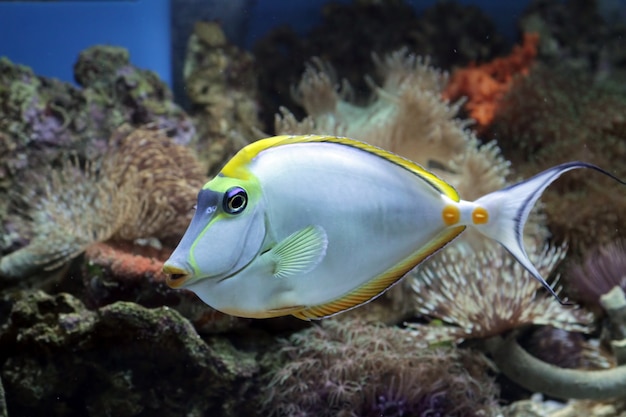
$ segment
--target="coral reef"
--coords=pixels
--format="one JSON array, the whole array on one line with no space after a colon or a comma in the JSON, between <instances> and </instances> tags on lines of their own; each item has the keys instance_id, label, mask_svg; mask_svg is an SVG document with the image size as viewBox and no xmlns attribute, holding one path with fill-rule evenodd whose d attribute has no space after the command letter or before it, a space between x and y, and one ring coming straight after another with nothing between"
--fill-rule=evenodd
<instances>
[{"instance_id":1,"label":"coral reef","mask_svg":"<svg viewBox=\"0 0 626 417\"><path fill-rule=\"evenodd\" d=\"M206 172L210 175L216 174L225 162L229 159L242 147L254 140L261 138L261 126L258 119L257 86L254 59L251 54L241 50L228 42L219 24L214 22L197 22L188 43L184 67L185 91L191 103L190 112L197 130L196 139L189 144L197 153L204 166Z\"/></svg>"},{"instance_id":2,"label":"coral reef","mask_svg":"<svg viewBox=\"0 0 626 417\"><path fill-rule=\"evenodd\" d=\"M405 1L358 0L348 5L327 4L322 21L305 40L289 29L278 29L256 46L256 58L229 43L218 23L198 22L188 45L184 74L191 118L172 102L171 93L153 72L136 69L123 49L101 45L82 52L74 69L79 87L38 76L29 69L0 58L0 196L0 319L0 415L120 417L177 416L491 416L625 416L625 401L557 403L548 401L505 408L510 382L563 399L622 396L626 386L626 296L613 292L616 309L610 310L605 292L623 286L626 245L620 240L591 252L585 249L615 239L625 228L623 189L594 174L575 172L561 179L545 197L547 217L535 216L525 230L528 250L543 276L555 275L555 267L565 256L564 240L585 258L566 273L571 294L591 308L607 310L598 332L588 337L594 317L582 308L558 305L503 249L468 231L379 299L336 318L313 324L290 319L255 321L234 318L212 310L191 293L166 287L161 265L189 223L199 188L233 153L271 128L269 119L283 105L274 127L277 133L345 135L380 146L418 162L454 186L467 201L508 185L510 174L523 178L568 159L586 159L626 179L626 100L622 22L601 15L601 1L532 2L521 23L526 42L504 58L505 44L479 9L442 1L417 16ZM598 336L614 355L608 367L591 338ZM364 321L397 323L410 318L409 330L368 324ZM464 108L479 124L463 119L463 96L469 97ZM503 394L499 394L492 375L499 371ZM554 234L547 248L546 217ZM450 79L444 70L462 67ZM53 278L42 284L40 273ZM265 127L256 117L261 108Z\"/></svg>"},{"instance_id":3,"label":"coral reef","mask_svg":"<svg viewBox=\"0 0 626 417\"><path fill-rule=\"evenodd\" d=\"M48 295L32 291L13 303L9 317L0 319L0 373L6 390L8 407L12 415L47 416L89 416L94 417L115 415L120 417L145 416L217 415L222 416L255 415L255 401L240 401L241 395L251 399L259 367L252 354L237 350L225 339L216 337L204 342L188 322L173 310L166 307L148 309L129 302L118 302L94 311L87 310L80 302L69 294Z\"/></svg>"},{"instance_id":4,"label":"coral reef","mask_svg":"<svg viewBox=\"0 0 626 417\"><path fill-rule=\"evenodd\" d=\"M134 126L150 124L165 131L178 144L187 144L195 133L190 118L174 103L170 92L154 73L136 68L130 63L128 53L124 49L97 45L82 52L75 66L75 76L82 89L54 79L36 76L29 68L14 64L5 58L0 58L0 193L5 195L14 188L14 182L32 169L51 166L69 152L75 152L80 158L97 159L105 151L108 138L121 124L128 123ZM0 234L0 251L14 250L24 244L20 235L11 225L3 224ZM9 209L10 199L0 199L0 219L4 220Z\"/></svg>"},{"instance_id":5,"label":"coral reef","mask_svg":"<svg viewBox=\"0 0 626 417\"><path fill-rule=\"evenodd\" d=\"M21 230L21 237L32 237L27 245L0 259L0 275L9 278L24 277L40 268L54 269L81 253L91 244L112 239L131 241L141 238L155 238L167 243L175 242L183 233L190 221L197 192L205 180L202 170L190 150L177 144L161 130L120 128L111 138L104 156L98 161L88 161L83 168L76 159L69 159L57 170L50 171L46 166L32 173L22 186L22 191L16 195L18 205L22 205L27 216L13 216L13 230Z\"/></svg>"},{"instance_id":6,"label":"coral reef","mask_svg":"<svg viewBox=\"0 0 626 417\"><path fill-rule=\"evenodd\" d=\"M570 331L590 331L594 317L584 310L559 304L549 295L538 295L541 286L522 266L499 247L490 249L472 253L462 253L455 250L444 252L410 277L413 289L416 311L423 315L443 322L427 324L412 323L408 325L422 340L432 343L447 341L459 342L472 338L486 338L504 333L529 324L549 325ZM545 250L538 255L530 256L534 264L542 275L546 277L565 256L565 248L559 247Z\"/></svg>"},{"instance_id":7,"label":"coral reef","mask_svg":"<svg viewBox=\"0 0 626 417\"><path fill-rule=\"evenodd\" d=\"M465 108L469 114L477 123L476 129L481 133L491 124L500 101L510 87L515 76L523 76L527 74L536 57L539 37L536 33L525 33L522 46L515 46L508 57L497 58L490 62L479 65L472 65L468 68L458 69L454 71L444 91L444 97L454 101L467 96Z\"/></svg>"},{"instance_id":8,"label":"coral reef","mask_svg":"<svg viewBox=\"0 0 626 417\"><path fill-rule=\"evenodd\" d=\"M498 408L494 399L496 388L487 374L487 363L484 357L476 352L448 347L424 350L416 349L416 340L403 330L365 324L358 321L339 322L328 320L319 325L292 335L277 354L282 365L268 374L269 383L263 411L271 415L286 416L409 416L443 415L450 416L483 416L496 415Z\"/></svg>"},{"instance_id":9,"label":"coral reef","mask_svg":"<svg viewBox=\"0 0 626 417\"><path fill-rule=\"evenodd\" d=\"M516 174L526 177L554 165L568 161L581 160L595 164L622 178L626 178L626 166L623 162L626 157L626 95L605 82L595 82L586 74L558 66L550 68L537 64L526 77L516 79L508 93L501 101L488 136L497 138L505 157L509 158L516 169ZM624 187L607 177L587 173L575 172L556 182L543 197L548 225L556 242L567 240L574 253L580 253L586 248L607 242L618 237L619 230L626 230Z\"/></svg>"},{"instance_id":10,"label":"coral reef","mask_svg":"<svg viewBox=\"0 0 626 417\"><path fill-rule=\"evenodd\" d=\"M261 101L262 118L269 128L274 115L282 105L290 108L299 119L303 115L289 96L289 87L297 82L303 68L293 63L303 63L315 56L332 63L354 88L356 103L362 103L367 99L368 91L363 75L375 72L370 54L386 55L404 46L413 53L430 57L435 65L447 69L456 65L465 66L471 61L485 61L505 51L505 43L493 24L478 8L451 2L438 2L418 16L407 2L399 0L381 2L368 0L342 4L329 3L324 8L322 22L311 30L305 39L300 38L293 29L286 27L277 28L255 45L254 53L259 65L259 86L262 94Z\"/></svg>"}]
</instances>

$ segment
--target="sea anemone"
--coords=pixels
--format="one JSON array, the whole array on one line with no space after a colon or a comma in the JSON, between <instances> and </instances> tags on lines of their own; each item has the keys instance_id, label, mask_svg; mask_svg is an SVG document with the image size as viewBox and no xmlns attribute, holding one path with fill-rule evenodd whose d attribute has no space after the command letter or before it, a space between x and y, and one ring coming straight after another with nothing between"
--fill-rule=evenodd
<instances>
[{"instance_id":1,"label":"sea anemone","mask_svg":"<svg viewBox=\"0 0 626 417\"><path fill-rule=\"evenodd\" d=\"M197 191L204 181L202 170L191 152L182 146L176 144L160 130L122 128L111 139L108 150L103 159L82 163L75 158L65 159L56 170L41 169L26 180L20 193L14 193L15 207L21 207L25 215L16 219L27 226L32 236L28 245L0 258L0 276L11 278L24 277L41 268L49 270L60 266L84 251L90 244L111 239L132 241L139 238L176 239L182 235L190 220Z\"/></svg>"},{"instance_id":2,"label":"sea anemone","mask_svg":"<svg viewBox=\"0 0 626 417\"><path fill-rule=\"evenodd\" d=\"M83 168L77 159L69 157L63 161L58 169L32 175L28 183L34 186L21 193L16 193L13 198L16 204L24 207L24 217L16 218L18 222L26 223L26 228L30 227L33 236L28 245L0 258L0 276L7 278L18 278L25 277L41 268L50 270L58 267L79 254L93 242L110 239L126 220L126 216L137 214L138 207L131 198L136 187L130 180L121 185L102 174L101 164L87 162Z\"/></svg>"},{"instance_id":3,"label":"sea anemone","mask_svg":"<svg viewBox=\"0 0 626 417\"><path fill-rule=\"evenodd\" d=\"M460 350L453 347L442 347L435 349L416 349L417 340L406 331L396 328L365 324L359 321L338 322L334 320L327 320L320 325L296 333L286 340L277 355L277 360L283 364L268 374L269 383L265 401L265 411L271 415L333 416L420 416L439 415L454 416L495 415L497 408L494 399L496 390L492 380L487 375L487 363L482 355L470 350Z\"/></svg>"},{"instance_id":4,"label":"sea anemone","mask_svg":"<svg viewBox=\"0 0 626 417\"><path fill-rule=\"evenodd\" d=\"M495 247L478 252L463 252L455 250L448 250L419 270L413 272L410 279L413 288L416 311L424 316L439 320L442 324L424 324L412 323L408 325L419 336L430 343L449 341L459 343L466 339L491 337L530 324L549 325L569 331L585 332L591 329L594 315L581 309L561 305L549 295L537 294L543 288L525 269L502 248ZM531 254L530 258L543 276L547 276L565 256L565 246L545 248L540 254Z\"/></svg>"},{"instance_id":5,"label":"sea anemone","mask_svg":"<svg viewBox=\"0 0 626 417\"><path fill-rule=\"evenodd\" d=\"M381 59L375 58L378 70L384 77L382 88L370 83L374 91L374 97L368 106L359 106L350 102L351 88L344 82L340 89L331 66L318 60L308 66L293 95L307 112L308 117L299 122L284 108L282 117L276 117L276 133L313 133L343 135L369 143L399 154L425 166L432 162L445 166L452 156L457 156L465 150L468 139L464 130L470 123L456 118L460 103L450 106L441 99L441 92L447 81L447 74L432 68L427 60L400 50Z\"/></svg>"},{"instance_id":6,"label":"sea anemone","mask_svg":"<svg viewBox=\"0 0 626 417\"><path fill-rule=\"evenodd\" d=\"M112 239L130 241L141 238L155 238L176 243L187 227L193 214L193 209L198 191L206 181L204 170L191 150L175 143L160 130L142 129L130 130L120 131L111 138L109 154L105 159L105 175L111 177L117 184L123 184L129 180L134 182L133 196L136 204L140 209L138 213L128 219L116 232Z\"/></svg>"}]
</instances>

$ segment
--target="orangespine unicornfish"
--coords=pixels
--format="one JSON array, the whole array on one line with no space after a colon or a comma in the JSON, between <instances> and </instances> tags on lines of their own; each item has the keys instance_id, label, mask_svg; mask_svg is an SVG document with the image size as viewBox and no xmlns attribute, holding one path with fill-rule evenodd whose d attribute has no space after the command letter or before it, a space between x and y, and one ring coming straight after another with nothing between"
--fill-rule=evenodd
<instances>
[{"instance_id":1,"label":"orangespine unicornfish","mask_svg":"<svg viewBox=\"0 0 626 417\"><path fill-rule=\"evenodd\" d=\"M529 259L523 245L523 229L530 211L544 190L563 173L576 168L590 168L625 183L599 167L583 162L572 162L553 167L529 179L482 197L473 202L462 200L453 187L422 167L397 155L355 140L329 136L279 136L254 142L237 153L214 179L205 184L199 193L195 214L181 241L163 268L170 287L190 289L213 308L234 316L264 318L291 314L302 319L324 318L370 301L399 281L406 273L453 240L469 226L500 243L550 292L558 297Z\"/></svg>"}]
</instances>

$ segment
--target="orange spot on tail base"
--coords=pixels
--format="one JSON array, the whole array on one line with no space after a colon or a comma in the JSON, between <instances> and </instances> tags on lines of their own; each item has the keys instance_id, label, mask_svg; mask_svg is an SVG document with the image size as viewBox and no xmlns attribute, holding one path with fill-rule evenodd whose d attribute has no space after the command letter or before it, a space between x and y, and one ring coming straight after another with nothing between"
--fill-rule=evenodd
<instances>
[{"instance_id":1,"label":"orange spot on tail base","mask_svg":"<svg viewBox=\"0 0 626 417\"><path fill-rule=\"evenodd\" d=\"M460 213L459 208L453 205L448 205L444 207L442 213L442 217L445 224L449 226L453 225L459 222L460 218Z\"/></svg>"},{"instance_id":2,"label":"orange spot on tail base","mask_svg":"<svg viewBox=\"0 0 626 417\"><path fill-rule=\"evenodd\" d=\"M489 216L487 210L482 207L478 207L472 211L472 220L474 224L486 224L488 221Z\"/></svg>"}]
</instances>

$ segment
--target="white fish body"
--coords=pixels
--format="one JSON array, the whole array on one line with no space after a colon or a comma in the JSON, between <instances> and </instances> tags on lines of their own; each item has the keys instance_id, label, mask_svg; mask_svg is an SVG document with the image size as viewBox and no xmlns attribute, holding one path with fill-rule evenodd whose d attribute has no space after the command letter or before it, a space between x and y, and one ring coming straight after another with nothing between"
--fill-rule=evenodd
<instances>
[{"instance_id":1,"label":"white fish body","mask_svg":"<svg viewBox=\"0 0 626 417\"><path fill-rule=\"evenodd\" d=\"M292 314L302 319L321 318L352 308L375 298L399 280L404 274L459 235L468 226L473 226L501 243L545 286L551 290L529 260L523 248L522 230L529 212L545 188L562 173L575 168L588 167L607 173L594 166L582 163L571 163L556 167L517 185L488 195L474 202L462 201L451 186L417 165L388 152L349 139L318 136L273 137L250 145L230 161L216 178L208 183L200 193L196 215L185 235L164 267L172 287L187 287L213 308L236 316L261 318ZM244 205L230 215L229 201Z\"/></svg>"}]
</instances>

